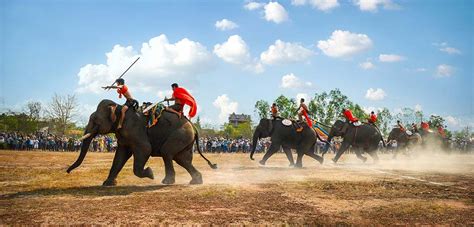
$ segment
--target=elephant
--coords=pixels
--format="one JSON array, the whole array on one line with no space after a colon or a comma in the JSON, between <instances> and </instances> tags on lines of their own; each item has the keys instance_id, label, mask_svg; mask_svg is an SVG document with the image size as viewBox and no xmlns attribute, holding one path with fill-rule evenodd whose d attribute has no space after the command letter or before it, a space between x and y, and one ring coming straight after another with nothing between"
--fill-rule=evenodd
<instances>
[{"instance_id":1,"label":"elephant","mask_svg":"<svg viewBox=\"0 0 474 227\"><path fill-rule=\"evenodd\" d=\"M343 138L343 141L340 147L332 161L336 163L343 153L352 146L355 150L355 152L358 158L364 162L368 159L362 155L359 149L361 149L370 155L376 163L378 161L378 157L376 152L380 141L384 142L382 136L380 132L374 125L370 124L363 124L359 126L355 126L349 122L345 122L341 120L337 120L333 125L330 130L328 137L328 143L335 137L339 136ZM325 146L325 151L327 151L329 147L329 143ZM342 131L345 126L347 128L345 132Z\"/></svg>"},{"instance_id":2,"label":"elephant","mask_svg":"<svg viewBox=\"0 0 474 227\"><path fill-rule=\"evenodd\" d=\"M402 150L406 150L412 145L418 145L422 143L422 138L420 134L418 133L413 133L412 135L408 135L407 132L401 130L400 128L396 127L397 128L393 128L389 134L387 141L389 143L394 140L397 141L398 147L397 145L397 150L394 151L393 157L394 159L397 157L399 150L404 149Z\"/></svg>"},{"instance_id":3,"label":"elephant","mask_svg":"<svg viewBox=\"0 0 474 227\"><path fill-rule=\"evenodd\" d=\"M90 144L92 140L96 135L103 134L114 133L117 139L118 145L109 174L103 185L106 186L113 186L117 184L116 178L119 173L129 158L133 155L133 172L137 177L154 179L153 170L149 167L145 168L145 165L150 156L155 157L160 156L163 158L165 167L165 176L161 183L166 184L173 184L175 181L175 173L172 161L173 160L188 171L192 178L189 184L202 184L203 182L201 173L192 165L192 160L193 156L192 149L195 142L199 153L207 162L212 169L217 168L217 166L209 161L201 152L198 141L198 134L196 129L190 121L184 117L180 118L177 114L166 111L163 111L155 126L147 128L147 118L143 113L135 111L131 109L127 110L122 128L117 130L117 125L121 112L121 106L110 100L104 99L98 105L96 111L91 114L83 136L80 154L76 161L67 169L67 173L80 166L86 155Z\"/></svg>"},{"instance_id":4,"label":"elephant","mask_svg":"<svg viewBox=\"0 0 474 227\"><path fill-rule=\"evenodd\" d=\"M302 166L302 158L305 154L313 158L322 164L324 159L320 156L315 154L314 150L317 140L319 137L315 132L315 131L305 124L302 132L297 132L295 126L286 126L282 123L282 119L261 119L253 134L253 141L252 148L249 159L254 160L253 156L259 139L270 137L271 139L271 145L260 162L260 164L265 165L266 161L282 147L291 165L301 168ZM297 157L296 164L294 164L291 149L296 149L297 153Z\"/></svg>"}]
</instances>

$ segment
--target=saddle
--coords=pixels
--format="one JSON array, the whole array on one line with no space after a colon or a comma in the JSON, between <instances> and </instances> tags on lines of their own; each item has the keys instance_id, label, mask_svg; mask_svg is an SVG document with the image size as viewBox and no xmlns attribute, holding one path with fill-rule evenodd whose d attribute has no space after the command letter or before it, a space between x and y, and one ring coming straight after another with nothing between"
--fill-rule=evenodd
<instances>
[{"instance_id":1,"label":"saddle","mask_svg":"<svg viewBox=\"0 0 474 227\"><path fill-rule=\"evenodd\" d=\"M165 110L165 106L162 104L158 104L156 105L145 113L143 114L148 117L147 123L147 127L149 128L155 125L158 121L161 116L163 111Z\"/></svg>"}]
</instances>

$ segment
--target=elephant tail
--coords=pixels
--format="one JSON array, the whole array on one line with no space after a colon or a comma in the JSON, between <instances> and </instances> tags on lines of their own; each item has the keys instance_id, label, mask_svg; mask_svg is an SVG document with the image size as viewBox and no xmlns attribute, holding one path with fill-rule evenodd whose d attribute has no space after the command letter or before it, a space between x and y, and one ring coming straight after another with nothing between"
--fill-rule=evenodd
<instances>
[{"instance_id":1,"label":"elephant tail","mask_svg":"<svg viewBox=\"0 0 474 227\"><path fill-rule=\"evenodd\" d=\"M213 169L217 169L217 164L214 164L209 160L202 154L201 149L199 143L199 134L197 128L193 125L195 124L192 124L195 131L195 136L196 148L201 157L206 161L207 161L208 165Z\"/></svg>"}]
</instances>

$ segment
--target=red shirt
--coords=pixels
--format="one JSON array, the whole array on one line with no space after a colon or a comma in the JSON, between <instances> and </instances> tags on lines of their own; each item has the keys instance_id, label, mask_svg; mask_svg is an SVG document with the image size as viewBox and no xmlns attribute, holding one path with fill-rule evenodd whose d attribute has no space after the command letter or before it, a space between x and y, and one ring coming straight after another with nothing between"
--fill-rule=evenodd
<instances>
[{"instance_id":1,"label":"red shirt","mask_svg":"<svg viewBox=\"0 0 474 227\"><path fill-rule=\"evenodd\" d=\"M376 123L377 119L377 115L375 114L370 114L370 119L368 120L372 123Z\"/></svg>"},{"instance_id":2,"label":"red shirt","mask_svg":"<svg viewBox=\"0 0 474 227\"><path fill-rule=\"evenodd\" d=\"M429 124L425 122L422 122L421 124L421 128L425 130L429 130Z\"/></svg>"},{"instance_id":3,"label":"red shirt","mask_svg":"<svg viewBox=\"0 0 474 227\"><path fill-rule=\"evenodd\" d=\"M121 86L123 87L117 89L117 93L119 94L119 98L122 98L122 95L126 95L124 94L128 91L128 87L125 85Z\"/></svg>"},{"instance_id":4,"label":"red shirt","mask_svg":"<svg viewBox=\"0 0 474 227\"><path fill-rule=\"evenodd\" d=\"M347 119L352 123L358 121L358 119L357 118L353 116L352 112L348 109L343 112L343 113L346 118Z\"/></svg>"}]
</instances>

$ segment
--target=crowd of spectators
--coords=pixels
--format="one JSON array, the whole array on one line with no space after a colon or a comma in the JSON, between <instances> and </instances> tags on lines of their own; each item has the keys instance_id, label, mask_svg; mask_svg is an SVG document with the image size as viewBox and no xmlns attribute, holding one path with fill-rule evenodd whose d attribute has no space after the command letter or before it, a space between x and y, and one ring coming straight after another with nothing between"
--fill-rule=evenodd
<instances>
[{"instance_id":1,"label":"crowd of spectators","mask_svg":"<svg viewBox=\"0 0 474 227\"><path fill-rule=\"evenodd\" d=\"M26 134L13 132L9 133L5 132L0 132L0 149L19 150L31 150L54 151L69 151L71 152L80 150L82 143L78 137L59 136L51 134L38 132L33 134ZM100 135L94 138L90 146L91 151L102 152L112 152L116 149L117 143L112 137Z\"/></svg>"},{"instance_id":2,"label":"crowd of spectators","mask_svg":"<svg viewBox=\"0 0 474 227\"><path fill-rule=\"evenodd\" d=\"M247 138L231 139L220 137L205 137L199 139L199 144L203 152L218 153L239 153L237 152L245 153L250 152L252 148L252 141ZM265 152L270 145L270 139L260 139L256 146L256 152Z\"/></svg>"}]
</instances>

